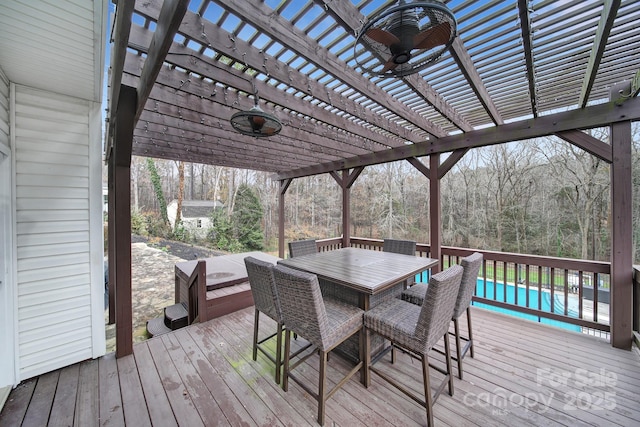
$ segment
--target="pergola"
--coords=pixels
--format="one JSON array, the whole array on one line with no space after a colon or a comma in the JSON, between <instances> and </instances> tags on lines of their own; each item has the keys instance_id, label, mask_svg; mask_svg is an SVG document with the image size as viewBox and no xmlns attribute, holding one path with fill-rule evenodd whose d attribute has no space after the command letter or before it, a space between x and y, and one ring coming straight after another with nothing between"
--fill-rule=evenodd
<instances>
[{"instance_id":1,"label":"pergola","mask_svg":"<svg viewBox=\"0 0 640 427\"><path fill-rule=\"evenodd\" d=\"M458 37L440 60L418 73L400 78L381 78L362 73L355 65L354 45L358 32L371 14L397 2L384 0L191 0L117 0L112 42L106 156L109 167L109 244L110 276L117 290L115 306L110 306L110 320L116 322L117 356L131 354L130 160L136 155L272 172L280 184L280 256L284 254L284 198L291 179L329 172L343 189L343 246L349 246L349 190L365 166L406 159L430 180L431 257L440 259L440 179L472 148L554 134L611 164L612 245L611 256L611 342L614 347L629 348L632 342L631 121L640 119L639 81L640 57L640 2L629 0L590 0L584 1L530 0L445 1L458 21ZM256 90L262 109L276 116L284 124L280 134L267 138L248 137L235 131L228 120L234 113L252 107ZM609 141L597 140L581 130L609 126Z\"/></svg>"}]
</instances>

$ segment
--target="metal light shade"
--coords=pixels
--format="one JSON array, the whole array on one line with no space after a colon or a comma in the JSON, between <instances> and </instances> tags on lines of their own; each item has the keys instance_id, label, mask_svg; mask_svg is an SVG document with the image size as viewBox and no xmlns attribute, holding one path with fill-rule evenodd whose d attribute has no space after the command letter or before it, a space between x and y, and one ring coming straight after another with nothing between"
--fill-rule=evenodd
<instances>
[{"instance_id":1,"label":"metal light shade","mask_svg":"<svg viewBox=\"0 0 640 427\"><path fill-rule=\"evenodd\" d=\"M235 113L231 118L231 125L239 132L243 134L258 137L267 137L272 136L280 132L282 124L276 117L264 112L257 104L249 110Z\"/></svg>"}]
</instances>

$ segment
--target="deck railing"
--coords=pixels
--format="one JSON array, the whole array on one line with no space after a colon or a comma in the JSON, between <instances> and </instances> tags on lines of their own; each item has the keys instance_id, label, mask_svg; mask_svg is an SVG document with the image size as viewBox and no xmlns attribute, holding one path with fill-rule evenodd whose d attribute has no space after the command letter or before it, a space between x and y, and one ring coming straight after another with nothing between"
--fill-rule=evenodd
<instances>
[{"instance_id":1,"label":"deck railing","mask_svg":"<svg viewBox=\"0 0 640 427\"><path fill-rule=\"evenodd\" d=\"M609 319L609 303L610 263L603 262L478 250L485 257L479 277L479 283L473 300L476 305L486 304L501 309L514 311L540 322L555 321L580 326L583 332L605 336L610 332ZM477 251L470 249L442 246L441 268L459 263L461 258ZM353 237L350 240L351 246L372 250L382 250L383 240ZM342 247L342 239L338 237L317 241L320 251L333 250ZM430 245L417 243L416 248L416 255L428 257L430 253ZM635 303L634 321L638 323L639 305ZM428 272L420 277L420 281L428 282ZM636 272L636 277L640 277L640 272ZM639 285L636 280L636 292Z\"/></svg>"}]
</instances>

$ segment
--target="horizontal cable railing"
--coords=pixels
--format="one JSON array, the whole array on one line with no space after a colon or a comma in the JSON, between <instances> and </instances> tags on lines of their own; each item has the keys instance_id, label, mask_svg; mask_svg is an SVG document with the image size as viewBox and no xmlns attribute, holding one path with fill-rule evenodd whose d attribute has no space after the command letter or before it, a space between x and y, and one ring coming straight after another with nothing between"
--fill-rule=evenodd
<instances>
[{"instance_id":1,"label":"horizontal cable railing","mask_svg":"<svg viewBox=\"0 0 640 427\"><path fill-rule=\"evenodd\" d=\"M608 337L609 329L610 262L603 262L478 250L485 257L478 280L478 284L473 301L476 306L510 312L529 319L562 327L571 325L577 330L594 335ZM441 265L443 269L451 265L460 263L460 259L477 250L442 246ZM383 240L353 237L350 240L351 246L371 250L382 250ZM318 240L319 251L333 250L342 247L342 237ZM430 255L430 245L418 243L416 247L416 255L426 257ZM423 274L417 281L428 282L428 274ZM636 302L634 318L637 324L639 307ZM636 271L636 277L640 277L640 273ZM637 280L635 286L638 291Z\"/></svg>"}]
</instances>

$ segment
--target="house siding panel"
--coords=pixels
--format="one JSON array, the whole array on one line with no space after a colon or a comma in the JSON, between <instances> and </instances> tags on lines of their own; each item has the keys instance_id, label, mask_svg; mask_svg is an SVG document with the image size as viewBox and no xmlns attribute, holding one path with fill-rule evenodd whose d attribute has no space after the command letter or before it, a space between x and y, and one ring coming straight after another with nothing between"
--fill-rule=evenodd
<instances>
[{"instance_id":1,"label":"house siding panel","mask_svg":"<svg viewBox=\"0 0 640 427\"><path fill-rule=\"evenodd\" d=\"M15 105L15 180L18 317L18 346L20 379L24 379L92 357L91 276L89 232L90 226L89 201L90 129L91 105L84 101L16 86Z\"/></svg>"},{"instance_id":2,"label":"house siding panel","mask_svg":"<svg viewBox=\"0 0 640 427\"><path fill-rule=\"evenodd\" d=\"M10 125L9 114L10 90L8 81L0 68L0 144L9 147L9 131Z\"/></svg>"}]
</instances>

